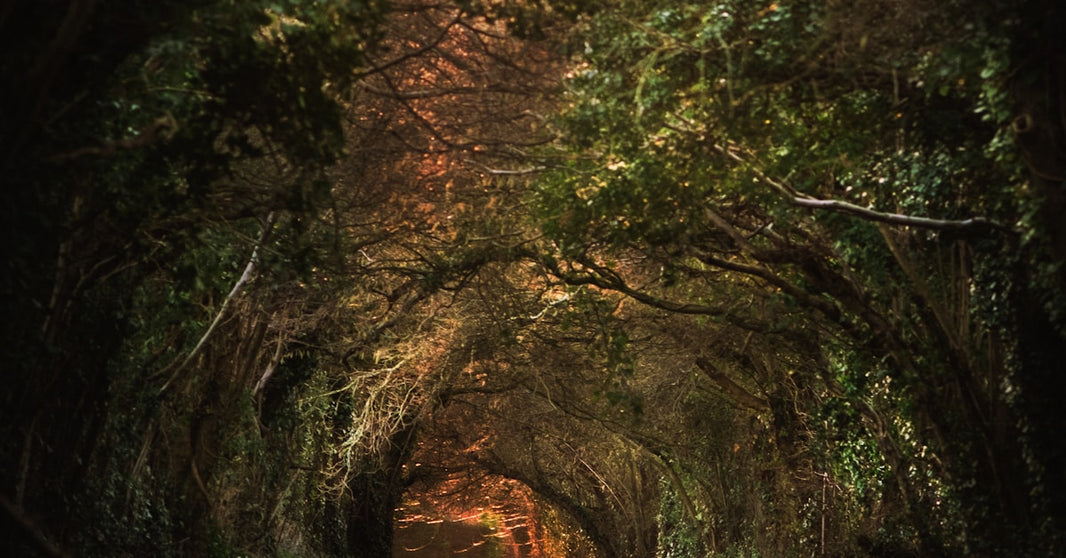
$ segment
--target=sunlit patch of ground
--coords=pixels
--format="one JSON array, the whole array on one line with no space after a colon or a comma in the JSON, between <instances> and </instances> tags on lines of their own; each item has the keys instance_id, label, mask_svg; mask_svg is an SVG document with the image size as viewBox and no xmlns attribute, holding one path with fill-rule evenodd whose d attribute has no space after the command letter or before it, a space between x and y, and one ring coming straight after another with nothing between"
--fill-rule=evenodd
<instances>
[{"instance_id":1,"label":"sunlit patch of ground","mask_svg":"<svg viewBox=\"0 0 1066 558\"><path fill-rule=\"evenodd\" d=\"M462 492L455 492L452 483L446 482L420 494L409 494L409 499L396 511L393 558L432 558L460 556L466 558L539 558L541 554L536 535L535 506L526 487L512 481L494 479L479 486L465 486Z\"/></svg>"}]
</instances>

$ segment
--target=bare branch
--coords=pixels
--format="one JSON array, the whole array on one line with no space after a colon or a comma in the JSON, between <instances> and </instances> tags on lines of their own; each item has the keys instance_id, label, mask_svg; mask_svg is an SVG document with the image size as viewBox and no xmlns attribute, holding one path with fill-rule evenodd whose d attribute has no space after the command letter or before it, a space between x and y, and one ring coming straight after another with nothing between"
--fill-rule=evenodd
<instances>
[{"instance_id":1,"label":"bare branch","mask_svg":"<svg viewBox=\"0 0 1066 558\"><path fill-rule=\"evenodd\" d=\"M820 199L801 193L785 182L773 179L757 168L751 166L749 161L731 149L715 144L714 149L736 162L747 164L757 179L785 196L795 206L826 210L856 216L869 221L934 230L984 230L991 229L1018 234L1013 228L981 217L977 217L961 220L937 219L878 211L844 201Z\"/></svg>"},{"instance_id":2,"label":"bare branch","mask_svg":"<svg viewBox=\"0 0 1066 558\"><path fill-rule=\"evenodd\" d=\"M13 522L17 524L33 541L39 549L47 555L58 558L70 556L71 555L58 546L48 538L40 528L24 513L22 509L9 500L5 495L0 494L0 507L3 507Z\"/></svg>"},{"instance_id":3,"label":"bare branch","mask_svg":"<svg viewBox=\"0 0 1066 558\"><path fill-rule=\"evenodd\" d=\"M476 96L488 93L512 93L516 94L524 92L519 88L511 87L500 84L482 87L478 86L468 86L446 87L412 90L404 90L397 88L385 89L366 82L360 82L359 87L368 92L378 96L399 100L418 100L460 96L465 95Z\"/></svg>"},{"instance_id":4,"label":"bare branch","mask_svg":"<svg viewBox=\"0 0 1066 558\"><path fill-rule=\"evenodd\" d=\"M719 370L708 360L704 358L697 358L695 362L698 368L726 395L740 405L757 413L763 413L770 410L770 406L766 400L753 394Z\"/></svg>"},{"instance_id":5,"label":"bare branch","mask_svg":"<svg viewBox=\"0 0 1066 558\"><path fill-rule=\"evenodd\" d=\"M650 294L630 285L617 273L604 267L585 264L589 271L583 272L563 271L554 261L542 261L549 271L564 282L572 286L590 285L603 289L615 291L648 306L674 313L692 315L703 315L722 319L731 324L746 330L764 333L782 333L781 328L740 315L724 307L695 303L684 303Z\"/></svg>"},{"instance_id":6,"label":"bare branch","mask_svg":"<svg viewBox=\"0 0 1066 558\"><path fill-rule=\"evenodd\" d=\"M464 159L463 162L477 167L483 172L495 176L521 176L537 174L547 169L547 167L540 166L521 169L501 169L493 168L469 159Z\"/></svg>"},{"instance_id":7,"label":"bare branch","mask_svg":"<svg viewBox=\"0 0 1066 558\"><path fill-rule=\"evenodd\" d=\"M284 340L284 336L279 332L275 351L273 357L257 382L253 389L253 395L257 395L264 388L266 383L272 376L280 362L283 355Z\"/></svg>"},{"instance_id":8,"label":"bare branch","mask_svg":"<svg viewBox=\"0 0 1066 558\"><path fill-rule=\"evenodd\" d=\"M953 220L937 219L877 211L839 200L825 200L808 197L793 197L790 202L797 206L818 209L823 209L857 216L870 221L935 230L955 230L994 229L1006 232L1015 232L1011 228L981 217L977 217L961 220Z\"/></svg>"},{"instance_id":9,"label":"bare branch","mask_svg":"<svg viewBox=\"0 0 1066 558\"><path fill-rule=\"evenodd\" d=\"M742 251L748 254L755 254L757 251L740 232L717 213L708 207L704 211L705 215L710 222L729 236L737 245Z\"/></svg>"},{"instance_id":10,"label":"bare branch","mask_svg":"<svg viewBox=\"0 0 1066 558\"><path fill-rule=\"evenodd\" d=\"M447 37L452 27L459 23L462 18L462 12L459 12L454 18L442 27L441 31L435 39L416 49L405 53L391 60L381 63L358 74L355 79L362 79L373 74L379 74L392 67L398 65L415 58L438 47Z\"/></svg>"},{"instance_id":11,"label":"bare branch","mask_svg":"<svg viewBox=\"0 0 1066 558\"><path fill-rule=\"evenodd\" d=\"M276 221L276 213L272 211L268 215L266 222L242 274L224 300L214 319L197 344L176 369L160 390L160 394L165 392L180 373L199 353L225 314L230 304L243 287L252 277L259 259L259 251L266 241Z\"/></svg>"}]
</instances>

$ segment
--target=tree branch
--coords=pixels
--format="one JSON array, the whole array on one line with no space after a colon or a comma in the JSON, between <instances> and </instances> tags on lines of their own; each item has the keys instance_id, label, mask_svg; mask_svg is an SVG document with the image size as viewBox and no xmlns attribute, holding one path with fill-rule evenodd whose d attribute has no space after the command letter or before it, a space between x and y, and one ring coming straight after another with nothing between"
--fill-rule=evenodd
<instances>
[{"instance_id":1,"label":"tree branch","mask_svg":"<svg viewBox=\"0 0 1066 558\"><path fill-rule=\"evenodd\" d=\"M258 394L265 386L267 382L272 376L283 357L284 337L279 330L275 351L273 357L255 385L253 389L253 396Z\"/></svg>"},{"instance_id":2,"label":"tree branch","mask_svg":"<svg viewBox=\"0 0 1066 558\"><path fill-rule=\"evenodd\" d=\"M977 217L961 220L955 220L937 219L877 211L839 200L825 200L804 196L791 198L791 203L798 206L816 209L822 209L857 216L866 220L883 223L935 230L961 230L994 229L1006 232L1016 232L1009 227L981 217Z\"/></svg>"},{"instance_id":3,"label":"tree branch","mask_svg":"<svg viewBox=\"0 0 1066 558\"><path fill-rule=\"evenodd\" d=\"M268 214L266 222L242 274L224 300L216 316L194 348L174 371L171 376L159 391L160 394L164 393L181 372L200 352L215 329L221 321L232 301L240 291L243 286L250 280L258 263L260 250L267 240L276 220L276 213L272 211Z\"/></svg>"},{"instance_id":4,"label":"tree branch","mask_svg":"<svg viewBox=\"0 0 1066 558\"><path fill-rule=\"evenodd\" d=\"M695 364L724 394L742 406L757 413L763 413L770 410L769 403L764 399L754 395L719 370L708 360L702 357L696 359Z\"/></svg>"},{"instance_id":5,"label":"tree branch","mask_svg":"<svg viewBox=\"0 0 1066 558\"><path fill-rule=\"evenodd\" d=\"M47 555L57 558L62 558L70 555L50 540L34 522L17 506L4 495L0 493L0 507L3 507L12 520L30 537L39 549ZM8 541L5 544L12 542Z\"/></svg>"},{"instance_id":6,"label":"tree branch","mask_svg":"<svg viewBox=\"0 0 1066 558\"><path fill-rule=\"evenodd\" d=\"M79 148L72 151L51 156L48 160L52 162L63 162L89 155L111 156L120 151L137 149L154 144L160 139L166 141L172 138L178 131L179 124L169 111L165 115L156 119L150 124L140 129L134 136L120 139L100 145Z\"/></svg>"},{"instance_id":7,"label":"tree branch","mask_svg":"<svg viewBox=\"0 0 1066 558\"><path fill-rule=\"evenodd\" d=\"M758 322L736 314L723 307L692 303L683 303L649 294L629 285L615 272L603 267L585 264L592 272L582 273L562 270L555 261L541 260L542 264L554 275L564 282L572 286L591 285L602 289L615 291L648 306L674 313L693 315L701 315L721 318L731 324L746 330L764 333L780 333L783 331L766 323Z\"/></svg>"},{"instance_id":8,"label":"tree branch","mask_svg":"<svg viewBox=\"0 0 1066 558\"><path fill-rule=\"evenodd\" d=\"M462 18L461 10L455 17L443 26L440 33L431 41L420 47L408 52L402 54L394 59L381 63L361 72L356 77L356 81L373 74L379 74L392 67L417 57L439 46L447 37L452 27L459 23Z\"/></svg>"},{"instance_id":9,"label":"tree branch","mask_svg":"<svg viewBox=\"0 0 1066 558\"><path fill-rule=\"evenodd\" d=\"M751 164L732 149L715 144L714 149L734 161L746 164L759 181L769 186L783 195L794 205L805 208L826 210L856 216L869 221L934 230L982 230L993 229L1009 233L1018 234L1013 228L981 217L977 217L961 220L937 219L878 211L840 200L828 200L817 198L801 193L787 183L773 179Z\"/></svg>"}]
</instances>

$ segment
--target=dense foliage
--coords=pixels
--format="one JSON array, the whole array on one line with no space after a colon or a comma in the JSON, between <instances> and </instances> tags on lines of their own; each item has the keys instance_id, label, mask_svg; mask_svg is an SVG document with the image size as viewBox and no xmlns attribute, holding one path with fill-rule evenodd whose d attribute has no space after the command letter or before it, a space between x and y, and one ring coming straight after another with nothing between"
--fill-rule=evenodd
<instances>
[{"instance_id":1,"label":"dense foliage","mask_svg":"<svg viewBox=\"0 0 1066 558\"><path fill-rule=\"evenodd\" d=\"M406 528L435 513L479 537L482 550L526 556L1052 556L1066 546L1066 495L1059 368L1066 359L1066 194L1066 52L1063 10L1052 1L664 2L115 1L12 2L0 9L3 49L0 142L3 170L5 388L0 394L0 499L5 549L11 555L388 555L394 522Z\"/></svg>"},{"instance_id":2,"label":"dense foliage","mask_svg":"<svg viewBox=\"0 0 1066 558\"><path fill-rule=\"evenodd\" d=\"M232 538L265 549L282 543L262 535L278 514L256 516L253 506L285 499L287 489L298 489L286 472L292 451L283 444L292 413L258 413L247 393L261 372L280 365L282 342L304 337L302 298L292 294L310 262L306 222L312 205L321 202L325 165L335 160L344 139L337 94L351 85L382 9L377 5L342 2L78 2L61 3L11 2L2 11L3 42L3 217L6 234L3 283L6 317L3 449L5 540L14 555L32 550L58 552L51 539L84 554L199 554ZM309 358L293 355L261 405L274 406L308 374ZM223 518L209 514L225 499L234 501ZM238 297L256 275L254 294ZM256 418L260 432L250 437Z\"/></svg>"},{"instance_id":3,"label":"dense foliage","mask_svg":"<svg viewBox=\"0 0 1066 558\"><path fill-rule=\"evenodd\" d=\"M847 555L862 552L948 553L1047 552L1061 544L1061 525L1037 519L1056 515L1059 478L1046 474L1062 457L1041 431L1060 423L1038 409L1053 406L1045 364L1056 359L1062 336L1060 275L1047 266L1048 223L1035 216L1040 204L1019 195L1031 179L1021 159L1018 138L1029 134L1030 114L1019 115L1010 94L1032 85L1017 57L1048 53L1028 43L1033 13L1005 5L870 1L852 7L838 4L717 2L706 5L621 2L584 22L556 127L572 156L550 160L537 190L538 210L564 260L562 278L622 293L667 312L699 315L750 332L741 344L717 334L691 346L697 369L730 369L757 382L761 398L741 393L716 371L712 378L739 403L771 417L775 438L757 457L765 464L784 458L784 475L765 483L762 501L729 518L759 518L759 506L774 506L783 541L763 540L755 532L742 537L770 556L812 544L803 537L817 519L810 514L821 498L821 548ZM821 348L814 356L775 341L776 352L755 348L752 341L785 334ZM1015 314L1010 308L1034 299L1048 302L1043 316ZM835 492L827 536L825 482ZM806 367L787 361L803 354Z\"/></svg>"}]
</instances>

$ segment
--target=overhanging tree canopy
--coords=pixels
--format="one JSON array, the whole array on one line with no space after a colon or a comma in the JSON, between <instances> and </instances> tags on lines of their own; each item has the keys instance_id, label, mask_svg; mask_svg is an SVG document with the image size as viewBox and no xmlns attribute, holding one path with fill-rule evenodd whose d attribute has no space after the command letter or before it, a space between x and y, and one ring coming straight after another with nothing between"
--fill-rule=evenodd
<instances>
[{"instance_id":1,"label":"overhanging tree canopy","mask_svg":"<svg viewBox=\"0 0 1066 558\"><path fill-rule=\"evenodd\" d=\"M3 279L12 385L3 397L4 530L17 552L227 554L387 552L393 509L405 491L455 511L478 498L446 499L451 488L520 495L522 518L536 523L542 552L625 555L787 554L805 548L832 555L1050 553L1061 547L1063 523L1058 364L1063 358L1061 197L1063 50L1045 32L1062 14L1049 4L864 0L858 3L642 2L225 2L104 4L75 0L58 12L24 2L0 9L6 83L19 83L3 104L4 222L11 232Z\"/></svg>"}]
</instances>

